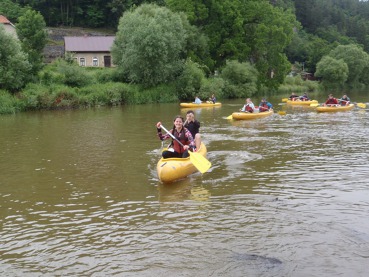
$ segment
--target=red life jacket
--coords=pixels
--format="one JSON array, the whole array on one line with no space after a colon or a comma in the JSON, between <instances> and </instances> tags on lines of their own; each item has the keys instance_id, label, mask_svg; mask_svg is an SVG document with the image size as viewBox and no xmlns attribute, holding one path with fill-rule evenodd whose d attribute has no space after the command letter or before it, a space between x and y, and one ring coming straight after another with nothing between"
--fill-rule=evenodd
<instances>
[{"instance_id":1,"label":"red life jacket","mask_svg":"<svg viewBox=\"0 0 369 277\"><path fill-rule=\"evenodd\" d=\"M189 143L188 139L185 135L185 128L181 128L183 129L178 134L176 130L174 130L173 135L184 145L188 145ZM179 144L177 140L173 140L172 143L174 150L179 153L182 154L184 151L183 147Z\"/></svg>"},{"instance_id":2,"label":"red life jacket","mask_svg":"<svg viewBox=\"0 0 369 277\"><path fill-rule=\"evenodd\" d=\"M269 105L268 107L267 103L263 103L262 105L259 105L259 112L268 111L269 109ZM261 110L260 108L261 106Z\"/></svg>"},{"instance_id":3,"label":"red life jacket","mask_svg":"<svg viewBox=\"0 0 369 277\"><path fill-rule=\"evenodd\" d=\"M328 99L326 103L327 104L338 104L338 102L336 98L330 98L332 99Z\"/></svg>"},{"instance_id":4,"label":"red life jacket","mask_svg":"<svg viewBox=\"0 0 369 277\"><path fill-rule=\"evenodd\" d=\"M246 111L252 113L253 111L253 109L248 105L246 105Z\"/></svg>"}]
</instances>

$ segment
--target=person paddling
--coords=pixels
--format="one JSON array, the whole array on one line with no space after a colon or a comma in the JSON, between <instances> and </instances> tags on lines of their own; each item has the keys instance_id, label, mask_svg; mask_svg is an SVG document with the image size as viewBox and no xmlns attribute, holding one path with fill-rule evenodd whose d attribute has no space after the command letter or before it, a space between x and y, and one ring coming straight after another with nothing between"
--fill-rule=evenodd
<instances>
[{"instance_id":1,"label":"person paddling","mask_svg":"<svg viewBox=\"0 0 369 277\"><path fill-rule=\"evenodd\" d=\"M183 126L184 120L179 114L174 119L174 124L173 129L169 131L182 143L182 145L176 140L173 139L171 144L168 149L162 152L163 159L170 158L187 158L189 155L188 151L195 148L195 143L191 133L188 129ZM159 121L156 125L158 136L161 141L171 138L172 137L168 134L163 135L161 128L161 122Z\"/></svg>"},{"instance_id":2,"label":"person paddling","mask_svg":"<svg viewBox=\"0 0 369 277\"><path fill-rule=\"evenodd\" d=\"M340 105L342 106L346 106L350 104L350 99L346 94L344 95L338 100Z\"/></svg>"},{"instance_id":3,"label":"person paddling","mask_svg":"<svg viewBox=\"0 0 369 277\"><path fill-rule=\"evenodd\" d=\"M255 111L255 107L253 103L250 98L247 98L245 102L245 104L240 111L243 112L253 113Z\"/></svg>"},{"instance_id":4,"label":"person paddling","mask_svg":"<svg viewBox=\"0 0 369 277\"><path fill-rule=\"evenodd\" d=\"M294 92L292 92L288 99L292 101L294 101L298 99L300 97Z\"/></svg>"},{"instance_id":5,"label":"person paddling","mask_svg":"<svg viewBox=\"0 0 369 277\"><path fill-rule=\"evenodd\" d=\"M331 93L330 95L329 93L328 98L324 104L322 105L327 106L333 106L338 105L338 100L336 98L335 99Z\"/></svg>"},{"instance_id":6,"label":"person paddling","mask_svg":"<svg viewBox=\"0 0 369 277\"><path fill-rule=\"evenodd\" d=\"M262 99L259 105L259 112L264 112L268 111L273 108L272 104L267 101L266 98L262 98Z\"/></svg>"}]
</instances>

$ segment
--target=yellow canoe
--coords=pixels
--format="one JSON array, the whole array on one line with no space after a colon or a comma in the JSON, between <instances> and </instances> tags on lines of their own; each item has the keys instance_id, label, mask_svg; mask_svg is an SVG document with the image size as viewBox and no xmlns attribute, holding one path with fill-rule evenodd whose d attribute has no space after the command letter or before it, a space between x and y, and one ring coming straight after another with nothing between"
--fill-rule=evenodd
<instances>
[{"instance_id":1,"label":"yellow canoe","mask_svg":"<svg viewBox=\"0 0 369 277\"><path fill-rule=\"evenodd\" d=\"M199 104L193 103L180 103L180 106L183 108L194 108L211 107L218 107L222 105L220 102L213 103L213 102L204 102Z\"/></svg>"},{"instance_id":2,"label":"yellow canoe","mask_svg":"<svg viewBox=\"0 0 369 277\"><path fill-rule=\"evenodd\" d=\"M165 159L161 158L157 164L157 173L160 180L164 183L168 183L185 178L185 177L198 171L196 167L192 163L190 160L190 157L186 158L173 158ZM196 152L199 153L206 158L207 152L207 148L202 142L199 150Z\"/></svg>"},{"instance_id":3,"label":"yellow canoe","mask_svg":"<svg viewBox=\"0 0 369 277\"><path fill-rule=\"evenodd\" d=\"M335 112L344 111L348 111L353 109L355 105L353 104L351 104L347 106L320 106L315 109L319 112Z\"/></svg>"},{"instance_id":4,"label":"yellow canoe","mask_svg":"<svg viewBox=\"0 0 369 277\"><path fill-rule=\"evenodd\" d=\"M317 100L313 100L303 101L299 100L291 101L293 100L288 100L287 99L286 104L291 105L304 105L317 104L318 102Z\"/></svg>"},{"instance_id":5,"label":"yellow canoe","mask_svg":"<svg viewBox=\"0 0 369 277\"><path fill-rule=\"evenodd\" d=\"M256 112L252 113L242 112L236 112L232 113L232 119L239 120L249 120L254 119L267 117L273 114L274 112L272 109L271 110L264 112Z\"/></svg>"}]
</instances>

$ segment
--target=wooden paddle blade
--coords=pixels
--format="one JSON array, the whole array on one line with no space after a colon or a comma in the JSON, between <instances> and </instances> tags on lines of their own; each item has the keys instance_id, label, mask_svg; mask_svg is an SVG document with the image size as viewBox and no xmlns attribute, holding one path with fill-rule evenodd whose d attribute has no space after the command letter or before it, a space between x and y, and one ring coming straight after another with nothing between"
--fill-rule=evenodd
<instances>
[{"instance_id":1,"label":"wooden paddle blade","mask_svg":"<svg viewBox=\"0 0 369 277\"><path fill-rule=\"evenodd\" d=\"M284 111L278 111L278 114L281 115L286 115L286 112Z\"/></svg>"},{"instance_id":2,"label":"wooden paddle blade","mask_svg":"<svg viewBox=\"0 0 369 277\"><path fill-rule=\"evenodd\" d=\"M362 103L357 103L357 106L364 109L366 108L366 104Z\"/></svg>"},{"instance_id":3,"label":"wooden paddle blade","mask_svg":"<svg viewBox=\"0 0 369 277\"><path fill-rule=\"evenodd\" d=\"M232 115L230 115L225 119L233 119Z\"/></svg>"},{"instance_id":4,"label":"wooden paddle blade","mask_svg":"<svg viewBox=\"0 0 369 277\"><path fill-rule=\"evenodd\" d=\"M190 155L190 160L195 167L202 173L203 173L207 172L210 168L211 166L211 162L209 161L203 156L199 153L188 151L188 152Z\"/></svg>"},{"instance_id":5,"label":"wooden paddle blade","mask_svg":"<svg viewBox=\"0 0 369 277\"><path fill-rule=\"evenodd\" d=\"M286 102L290 99L287 98L282 98L282 102Z\"/></svg>"}]
</instances>

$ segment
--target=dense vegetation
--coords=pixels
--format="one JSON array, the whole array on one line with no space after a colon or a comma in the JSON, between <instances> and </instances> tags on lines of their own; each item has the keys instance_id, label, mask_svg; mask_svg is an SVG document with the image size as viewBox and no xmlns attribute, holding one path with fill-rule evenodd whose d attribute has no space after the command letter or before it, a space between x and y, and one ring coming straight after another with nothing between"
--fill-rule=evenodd
<instances>
[{"instance_id":1,"label":"dense vegetation","mask_svg":"<svg viewBox=\"0 0 369 277\"><path fill-rule=\"evenodd\" d=\"M109 104L159 102L193 99L196 94L205 99L215 92L218 98L233 98L252 96L258 93L315 90L320 88L331 89L366 88L369 84L369 2L356 0L222 0L209 1L201 0L122 0L68 1L0 0L0 13L8 17L16 26L19 41L12 38L0 27L0 114L30 109L78 107ZM73 63L70 56L45 67L42 62L42 50L47 41L45 26L59 26L101 28L111 28L117 33L112 53L116 68L96 69L82 68ZM319 77L320 82L302 81L299 74L303 71Z\"/></svg>"}]
</instances>

